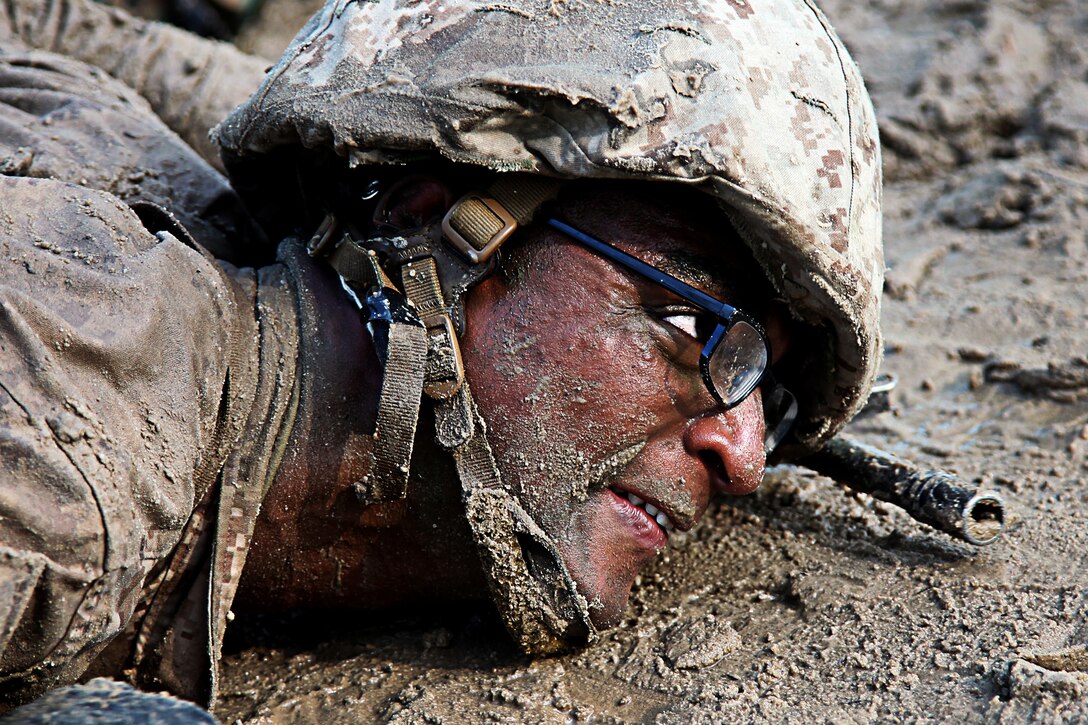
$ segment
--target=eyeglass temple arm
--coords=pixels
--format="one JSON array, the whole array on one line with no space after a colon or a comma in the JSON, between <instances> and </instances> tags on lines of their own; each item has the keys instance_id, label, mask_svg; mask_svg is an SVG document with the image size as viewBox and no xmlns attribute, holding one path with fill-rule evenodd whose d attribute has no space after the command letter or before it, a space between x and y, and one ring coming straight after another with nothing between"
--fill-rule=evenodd
<instances>
[{"instance_id":1,"label":"eyeglass temple arm","mask_svg":"<svg viewBox=\"0 0 1088 725\"><path fill-rule=\"evenodd\" d=\"M735 308L660 270L640 260L565 223L550 217L546 223L604 257L644 277L692 303L709 313L714 314L723 319L728 319L736 312Z\"/></svg>"}]
</instances>

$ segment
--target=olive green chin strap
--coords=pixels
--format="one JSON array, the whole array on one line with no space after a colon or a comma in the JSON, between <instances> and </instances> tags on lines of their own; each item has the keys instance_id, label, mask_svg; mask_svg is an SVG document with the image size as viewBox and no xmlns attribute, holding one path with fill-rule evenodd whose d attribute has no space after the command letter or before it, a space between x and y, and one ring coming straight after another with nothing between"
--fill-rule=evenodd
<instances>
[{"instance_id":1,"label":"olive green chin strap","mask_svg":"<svg viewBox=\"0 0 1088 725\"><path fill-rule=\"evenodd\" d=\"M362 502L379 503L403 499L406 495L415 436L429 355L429 340L427 330L417 314L404 303L402 295L382 269L375 252L367 249L350 234L345 234L337 246L328 253L327 260L357 297L365 301L368 307L384 304L389 310L384 350L377 351L384 364L373 442L369 455L368 475L354 485L356 494Z\"/></svg>"},{"instance_id":2,"label":"olive green chin strap","mask_svg":"<svg viewBox=\"0 0 1088 725\"><path fill-rule=\"evenodd\" d=\"M360 499L369 504L405 498L422 393L434 400L436 441L453 456L461 482L464 507L492 598L511 636L528 655L551 655L592 642L597 637L585 598L580 594L553 542L504 486L486 435L486 427L465 378L453 316L466 289L491 271L487 261L518 226L528 224L539 207L558 193L559 181L524 175L504 175L484 194L470 194L457 201L442 220L441 235L431 227L406 238L358 240L348 233L330 250L334 221L323 224L309 246L313 256L324 255L352 290L372 305L375 294L394 302L403 294L408 308L389 321L387 350L369 476L355 486ZM400 287L385 274L373 245L385 249L387 264L400 266Z\"/></svg>"}]
</instances>

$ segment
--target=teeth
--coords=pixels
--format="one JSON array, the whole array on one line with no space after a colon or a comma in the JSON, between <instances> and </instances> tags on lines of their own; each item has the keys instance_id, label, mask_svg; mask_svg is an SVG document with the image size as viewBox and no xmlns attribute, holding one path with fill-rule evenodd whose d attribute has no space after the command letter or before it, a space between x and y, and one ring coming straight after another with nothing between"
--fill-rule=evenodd
<instances>
[{"instance_id":1,"label":"teeth","mask_svg":"<svg viewBox=\"0 0 1088 725\"><path fill-rule=\"evenodd\" d=\"M667 532L672 532L674 528L671 523L666 514L652 504L645 501L633 493L625 492L626 496L631 503L642 508Z\"/></svg>"}]
</instances>

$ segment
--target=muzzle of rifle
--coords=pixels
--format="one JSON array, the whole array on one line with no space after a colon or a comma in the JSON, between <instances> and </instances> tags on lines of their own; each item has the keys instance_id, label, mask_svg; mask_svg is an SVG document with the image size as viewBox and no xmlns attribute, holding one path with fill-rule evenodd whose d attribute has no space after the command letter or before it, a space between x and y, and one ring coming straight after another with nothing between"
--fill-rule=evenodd
<instances>
[{"instance_id":1,"label":"muzzle of rifle","mask_svg":"<svg viewBox=\"0 0 1088 725\"><path fill-rule=\"evenodd\" d=\"M1005 527L1005 505L1001 496L991 492L973 492L964 487L961 480L947 472L923 469L884 451L854 441L838 438L831 441L821 450L797 462L851 488L900 507L916 520L972 544L980 546L990 544L999 537Z\"/></svg>"}]
</instances>

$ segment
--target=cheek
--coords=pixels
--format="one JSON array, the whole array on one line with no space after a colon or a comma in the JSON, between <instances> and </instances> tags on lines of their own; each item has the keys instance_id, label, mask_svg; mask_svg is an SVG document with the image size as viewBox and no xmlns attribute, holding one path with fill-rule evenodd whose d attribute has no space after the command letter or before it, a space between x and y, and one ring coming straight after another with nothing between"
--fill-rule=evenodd
<instances>
[{"instance_id":1,"label":"cheek","mask_svg":"<svg viewBox=\"0 0 1088 725\"><path fill-rule=\"evenodd\" d=\"M653 392L663 398L659 354L646 338L632 316L610 315L601 310L512 294L476 309L462 343L467 375L489 430L488 437L496 453L506 484L526 501L553 512L557 519L587 497L587 486L595 463L644 437L652 422ZM547 518L547 512L538 509L539 518ZM560 295L552 299L571 299Z\"/></svg>"},{"instance_id":2,"label":"cheek","mask_svg":"<svg viewBox=\"0 0 1088 725\"><path fill-rule=\"evenodd\" d=\"M691 392L687 383L665 384L669 373L658 350L649 342L644 325L585 310L566 310L561 314L549 308L522 306L509 314L493 317L493 324L483 336L474 336L466 352L466 368L478 400L496 414L496 426L529 430L543 442L559 441L578 445L581 453L592 456L619 434L645 429L652 421L652 411L672 402L665 390L672 386L678 396Z\"/></svg>"}]
</instances>

